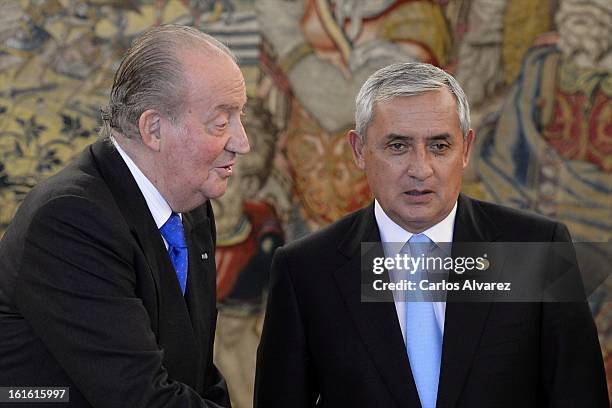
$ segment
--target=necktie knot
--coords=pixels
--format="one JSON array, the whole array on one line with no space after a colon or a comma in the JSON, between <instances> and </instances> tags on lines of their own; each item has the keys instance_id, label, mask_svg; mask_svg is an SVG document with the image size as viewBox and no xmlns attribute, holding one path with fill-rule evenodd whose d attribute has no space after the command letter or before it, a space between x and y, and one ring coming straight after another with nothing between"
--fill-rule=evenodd
<instances>
[{"instance_id":1,"label":"necktie knot","mask_svg":"<svg viewBox=\"0 0 612 408\"><path fill-rule=\"evenodd\" d=\"M414 244L421 244L430 243L431 241L427 235L423 234L414 234L408 241L409 243Z\"/></svg>"},{"instance_id":2,"label":"necktie knot","mask_svg":"<svg viewBox=\"0 0 612 408\"><path fill-rule=\"evenodd\" d=\"M161 234L168 243L169 247L180 248L186 248L185 238L184 233L182 221L180 217L177 213L173 212L169 218L166 222L160 229Z\"/></svg>"},{"instance_id":3,"label":"necktie knot","mask_svg":"<svg viewBox=\"0 0 612 408\"><path fill-rule=\"evenodd\" d=\"M416 257L422 254L427 255L431 248L433 243L427 235L423 234L416 234L411 237L403 247L402 252L406 252L409 247L411 256Z\"/></svg>"}]
</instances>

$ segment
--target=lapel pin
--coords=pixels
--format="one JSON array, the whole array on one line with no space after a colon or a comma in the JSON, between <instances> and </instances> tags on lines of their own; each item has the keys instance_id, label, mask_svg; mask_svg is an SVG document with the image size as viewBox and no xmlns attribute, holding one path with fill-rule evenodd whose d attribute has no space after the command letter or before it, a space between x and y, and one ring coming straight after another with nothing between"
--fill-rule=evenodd
<instances>
[{"instance_id":1,"label":"lapel pin","mask_svg":"<svg viewBox=\"0 0 612 408\"><path fill-rule=\"evenodd\" d=\"M201 259L204 260L208 259L208 255L207 253L203 253L201 256Z\"/></svg>"}]
</instances>

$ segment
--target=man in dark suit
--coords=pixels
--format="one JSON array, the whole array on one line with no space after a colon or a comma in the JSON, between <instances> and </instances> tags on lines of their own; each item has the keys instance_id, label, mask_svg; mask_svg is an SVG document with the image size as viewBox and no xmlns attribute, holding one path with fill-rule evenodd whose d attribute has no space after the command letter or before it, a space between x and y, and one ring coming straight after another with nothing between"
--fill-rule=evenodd
<instances>
[{"instance_id":1,"label":"man in dark suit","mask_svg":"<svg viewBox=\"0 0 612 408\"><path fill-rule=\"evenodd\" d=\"M230 407L225 381L212 362L216 318L215 273L215 224L209 199L220 196L225 190L236 155L249 152L249 144L239 116L246 102L245 82L231 52L215 39L192 28L171 25L155 28L138 38L126 54L116 74L104 126L104 139L91 145L67 168L34 188L22 204L0 244L0 385L21 389L29 387L69 387L70 407Z\"/></svg>"},{"instance_id":2,"label":"man in dark suit","mask_svg":"<svg viewBox=\"0 0 612 408\"><path fill-rule=\"evenodd\" d=\"M451 76L429 64L409 63L392 65L373 74L362 87L356 103L356 130L348 133L357 166L365 172L376 202L309 236L278 249L273 264L268 305L258 356L255 392L255 407L440 407L608 407L604 370L595 327L586 302L466 302L449 291L445 301L406 301L394 296L387 302L363 302L361 244L367 242L399 243L413 253L411 243L452 243L452 252L463 242L570 242L568 231L562 224L541 217L460 196L462 174L468 163L474 135L469 125L469 108L463 91ZM450 281L459 277L451 271Z\"/></svg>"}]
</instances>

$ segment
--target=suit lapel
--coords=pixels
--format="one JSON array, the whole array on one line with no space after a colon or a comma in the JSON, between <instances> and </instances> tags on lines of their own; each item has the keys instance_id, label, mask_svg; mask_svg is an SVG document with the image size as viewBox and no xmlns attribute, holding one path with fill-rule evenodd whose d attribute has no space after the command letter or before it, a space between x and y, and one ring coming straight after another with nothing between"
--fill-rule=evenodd
<instances>
[{"instance_id":1,"label":"suit lapel","mask_svg":"<svg viewBox=\"0 0 612 408\"><path fill-rule=\"evenodd\" d=\"M375 242L380 243L381 239L375 222L373 204L362 211L338 248L339 252L349 260L343 266L335 271L334 277L347 307L357 328L362 340L366 346L375 365L383 380L399 406L420 406L418 395L412 376L405 347L394 304L392 300L381 302L362 302L361 295L361 280L357 271L361 271L361 242ZM376 256L382 256L382 248L381 253Z\"/></svg>"},{"instance_id":2,"label":"suit lapel","mask_svg":"<svg viewBox=\"0 0 612 408\"><path fill-rule=\"evenodd\" d=\"M197 355L198 348L186 304L181 292L175 272L160 234L150 213L146 202L134 178L117 151L108 141L100 141L92 145L91 150L101 174L112 193L119 209L145 256L155 283L157 292L157 310L148 310L150 314L157 312L156 316L151 315L152 330L156 333L159 346L164 350L164 364L176 380L192 385L198 371L197 359L185 358L186 355ZM144 297L148 294L140 294Z\"/></svg>"},{"instance_id":3,"label":"suit lapel","mask_svg":"<svg viewBox=\"0 0 612 408\"><path fill-rule=\"evenodd\" d=\"M491 307L491 302L455 302L456 292L448 292L446 311L441 370L438 391L437 407L454 407L468 375ZM478 203L460 194L454 229L454 235L453 242L493 242L499 235L499 230L490 218L483 212ZM461 281L461 276L451 272L450 278L451 282ZM453 256L457 256L455 244L452 251Z\"/></svg>"},{"instance_id":4,"label":"suit lapel","mask_svg":"<svg viewBox=\"0 0 612 408\"><path fill-rule=\"evenodd\" d=\"M212 337L215 324L214 317L216 313L216 283L214 245L211 224L214 225L210 203L206 203L206 208L210 210L211 218L201 209L196 210L184 216L185 232L189 249L189 268L185 298L192 324L198 344L194 360L199 362L201 367L207 367L207 362L203 359L209 355L208 351L214 339ZM201 389L205 381L203 370L199 370L197 384ZM204 298L202 294L208 295Z\"/></svg>"}]
</instances>

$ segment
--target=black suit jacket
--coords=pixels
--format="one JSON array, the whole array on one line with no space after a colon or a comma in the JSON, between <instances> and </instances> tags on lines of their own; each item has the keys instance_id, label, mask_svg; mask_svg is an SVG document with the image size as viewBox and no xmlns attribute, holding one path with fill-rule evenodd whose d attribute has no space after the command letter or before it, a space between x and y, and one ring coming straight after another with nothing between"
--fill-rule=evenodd
<instances>
[{"instance_id":1,"label":"black suit jacket","mask_svg":"<svg viewBox=\"0 0 612 408\"><path fill-rule=\"evenodd\" d=\"M393 302L369 303L360 302L360 243L379 242L380 237L371 205L314 234L278 249L274 258L267 312L258 353L255 396L256 407L421 407ZM449 297L446 308L442 360L437 402L437 408L473 407L608 407L604 370L595 327L587 303L544 303L454 302ZM536 216L460 196L454 230L454 242L570 241L567 229L561 224Z\"/></svg>"},{"instance_id":2,"label":"black suit jacket","mask_svg":"<svg viewBox=\"0 0 612 408\"><path fill-rule=\"evenodd\" d=\"M215 225L209 202L182 217L189 251L189 267L186 292L184 298L162 239L138 186L119 154L109 141L100 141L88 147L76 161L53 177L35 187L24 201L0 243L0 386L70 386L71 407L230 407L225 381L212 363L212 354L216 320L215 271Z\"/></svg>"}]
</instances>

